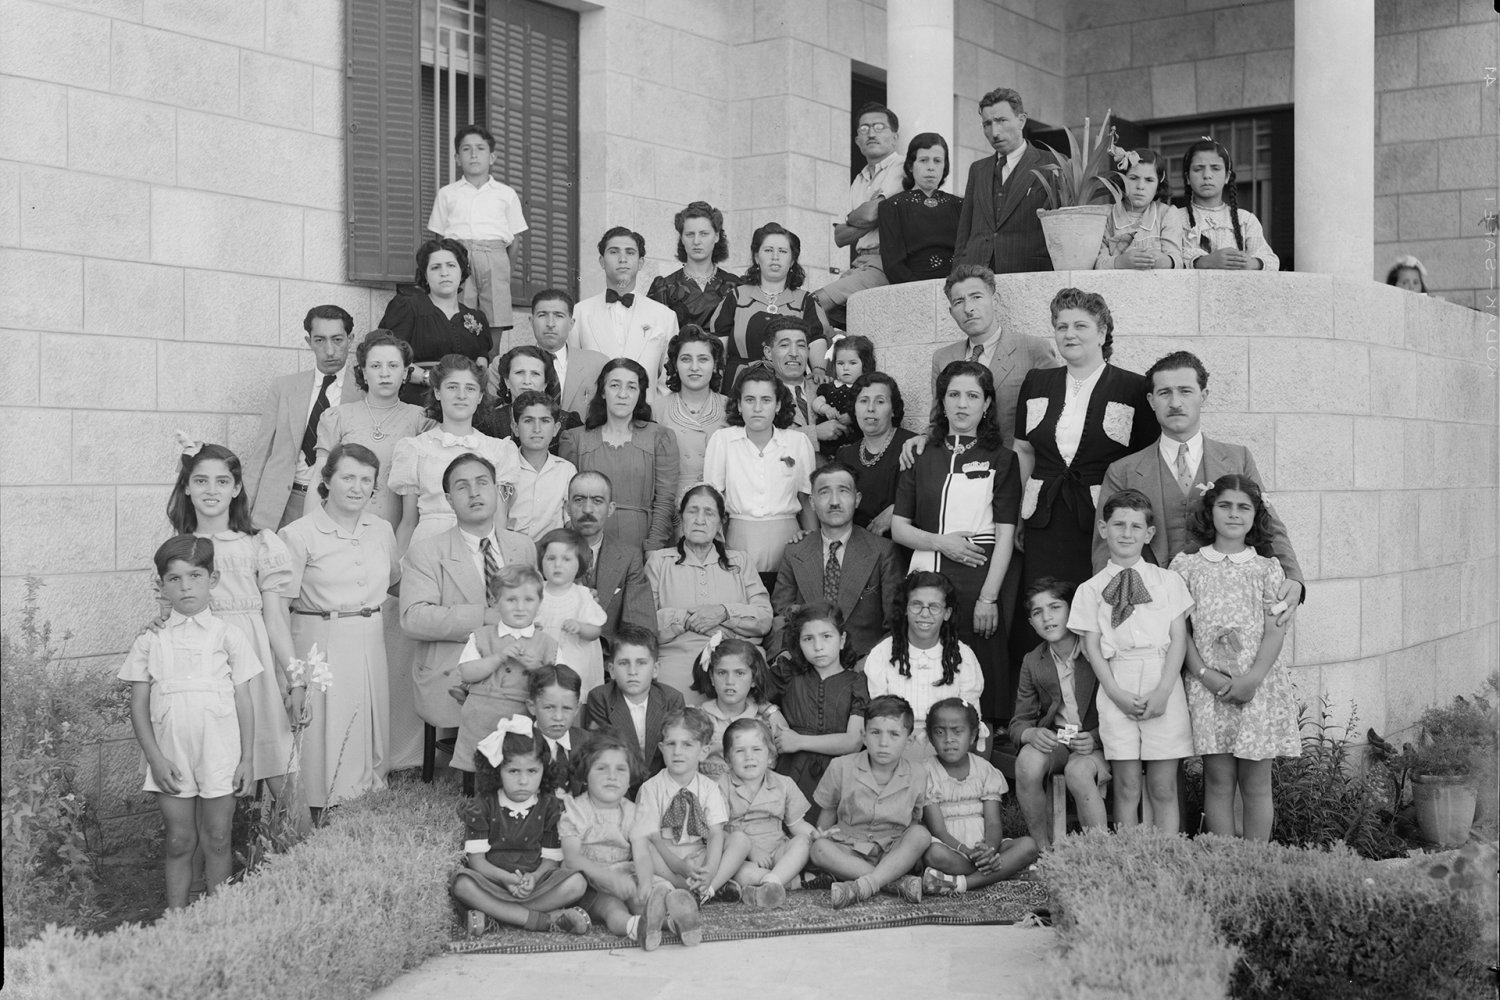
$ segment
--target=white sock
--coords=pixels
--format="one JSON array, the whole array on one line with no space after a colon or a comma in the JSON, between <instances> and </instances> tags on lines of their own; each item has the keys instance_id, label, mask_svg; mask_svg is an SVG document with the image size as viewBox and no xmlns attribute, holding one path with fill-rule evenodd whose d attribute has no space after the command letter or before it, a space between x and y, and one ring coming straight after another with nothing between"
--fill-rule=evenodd
<instances>
[{"instance_id":1,"label":"white sock","mask_svg":"<svg viewBox=\"0 0 1500 1000\"><path fill-rule=\"evenodd\" d=\"M957 893L963 893L968 891L967 879L965 875L957 875L955 878L955 887L954 891Z\"/></svg>"},{"instance_id":2,"label":"white sock","mask_svg":"<svg viewBox=\"0 0 1500 1000\"><path fill-rule=\"evenodd\" d=\"M639 924L642 919L640 915L632 915L629 919L626 930L625 937L630 938L635 938L638 932Z\"/></svg>"}]
</instances>

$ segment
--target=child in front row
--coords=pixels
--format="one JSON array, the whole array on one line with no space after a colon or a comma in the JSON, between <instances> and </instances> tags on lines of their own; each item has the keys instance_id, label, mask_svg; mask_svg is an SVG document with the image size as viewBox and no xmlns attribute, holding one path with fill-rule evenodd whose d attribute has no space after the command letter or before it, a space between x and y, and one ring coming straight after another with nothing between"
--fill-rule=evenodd
<instances>
[{"instance_id":1,"label":"child in front row","mask_svg":"<svg viewBox=\"0 0 1500 1000\"><path fill-rule=\"evenodd\" d=\"M704 647L693 667L693 691L710 698L699 707L711 720L714 728L701 769L705 775L718 779L730 770L723 749L725 731L736 720L765 718L768 707L765 701L769 678L760 648L742 639L727 636L720 630Z\"/></svg>"},{"instance_id":2,"label":"child in front row","mask_svg":"<svg viewBox=\"0 0 1500 1000\"><path fill-rule=\"evenodd\" d=\"M922 901L922 878L909 874L922 859L933 839L918 819L929 800L926 768L904 757L915 721L909 703L897 696L882 696L871 699L865 712L864 750L837 758L829 765L813 797L820 810L816 828L824 834L812 843L810 863L836 877L829 894L833 907L841 908L869 899L878 891L888 891L913 904Z\"/></svg>"},{"instance_id":3,"label":"child in front row","mask_svg":"<svg viewBox=\"0 0 1500 1000\"><path fill-rule=\"evenodd\" d=\"M979 717L975 707L955 697L936 702L928 712L926 733L937 755L927 761L929 800L923 819L933 838L924 858L927 864L922 877L923 894L938 895L962 893L1008 879L1031 864L1039 854L1032 837L1004 838L999 803L1007 788L1003 775L984 758L972 752L979 732Z\"/></svg>"},{"instance_id":4,"label":"child in front row","mask_svg":"<svg viewBox=\"0 0 1500 1000\"><path fill-rule=\"evenodd\" d=\"M1077 587L1067 626L1083 636L1086 652L1103 696L1097 698L1101 739L1113 772L1116 824L1135 827L1141 799L1141 764L1145 761L1147 794L1152 813L1152 825L1175 834L1180 826L1176 779L1179 761L1193 753L1192 731L1181 675L1187 641L1186 618L1194 603L1180 574L1145 562L1140 555L1156 532L1152 502L1139 490L1125 489L1108 498L1096 528L1108 545L1109 560L1104 570Z\"/></svg>"},{"instance_id":5,"label":"child in front row","mask_svg":"<svg viewBox=\"0 0 1500 1000\"><path fill-rule=\"evenodd\" d=\"M753 908L775 908L785 904L787 887L797 881L808 860L811 842L821 834L805 819L811 805L791 779L770 769L776 756L770 727L757 718L740 718L729 725L721 741L730 771L719 780L729 815L728 831L744 835L738 842L733 837L726 846L720 869L721 879L731 879L738 885L742 902Z\"/></svg>"},{"instance_id":6,"label":"child in front row","mask_svg":"<svg viewBox=\"0 0 1500 1000\"><path fill-rule=\"evenodd\" d=\"M458 812L466 827L465 866L453 875L450 891L469 911L469 934L483 934L486 916L498 922L535 931L562 931L584 935L591 925L587 913L574 906L588 889L584 875L559 866L563 859L557 826L563 809L548 780L546 746L527 716L517 715L500 720L494 731L479 742L476 754L476 797L461 802Z\"/></svg>"},{"instance_id":7,"label":"child in front row","mask_svg":"<svg viewBox=\"0 0 1500 1000\"><path fill-rule=\"evenodd\" d=\"M1023 605L1031 625L1043 641L1023 658L1019 675L1016 705L1010 724L1011 741L1019 748L1015 766L1017 799L1033 839L1043 852L1050 847L1052 831L1047 812L1046 780L1061 769L1084 828L1106 827L1108 818L1102 791L1112 776L1099 741L1096 679L1081 638L1067 627L1076 586L1052 577L1044 577L1035 582L1024 595Z\"/></svg>"},{"instance_id":8,"label":"child in front row","mask_svg":"<svg viewBox=\"0 0 1500 1000\"><path fill-rule=\"evenodd\" d=\"M687 707L673 712L663 721L661 747L666 769L643 783L636 799L636 817L630 838L637 858L649 850L651 868L675 886L666 898L667 922L680 936L684 945L692 946L701 942L701 919L697 906L711 899L728 878L718 871L725 844L724 825L728 818L724 799L715 780L698 773L712 732L712 722L699 709Z\"/></svg>"},{"instance_id":9,"label":"child in front row","mask_svg":"<svg viewBox=\"0 0 1500 1000\"><path fill-rule=\"evenodd\" d=\"M545 664L530 674L528 710L535 723L537 732L547 744L549 760L547 766L549 780L559 796L565 796L571 783L572 765L580 753L585 736L584 731L574 725L580 702L581 680L577 672L565 664Z\"/></svg>"},{"instance_id":10,"label":"child in front row","mask_svg":"<svg viewBox=\"0 0 1500 1000\"><path fill-rule=\"evenodd\" d=\"M611 680L587 693L584 712L584 727L588 730L611 729L624 740L645 768L633 778L629 793L633 799L643 780L663 768L661 745L665 717L683 707L683 695L676 689L658 682L658 647L656 631L624 622L615 632L609 669Z\"/></svg>"},{"instance_id":11,"label":"child in front row","mask_svg":"<svg viewBox=\"0 0 1500 1000\"><path fill-rule=\"evenodd\" d=\"M153 556L162 598L172 609L161 628L139 634L117 676L131 684L130 707L132 727L148 764L143 790L155 793L165 826L164 865L168 909L187 906L194 852L202 847L207 890L213 893L231 872L231 830L236 796L250 795L256 785L253 778L254 712L248 685L263 669L253 647L241 631L213 615L208 605L216 581L213 540L182 533L162 544Z\"/></svg>"},{"instance_id":12,"label":"child in front row","mask_svg":"<svg viewBox=\"0 0 1500 1000\"><path fill-rule=\"evenodd\" d=\"M1238 208L1235 171L1227 149L1212 139L1205 138L1187 148L1181 160L1185 190L1183 208L1177 211L1180 221L1184 267L1188 268L1275 271L1279 269L1279 258L1265 240L1261 225L1254 215Z\"/></svg>"}]
</instances>

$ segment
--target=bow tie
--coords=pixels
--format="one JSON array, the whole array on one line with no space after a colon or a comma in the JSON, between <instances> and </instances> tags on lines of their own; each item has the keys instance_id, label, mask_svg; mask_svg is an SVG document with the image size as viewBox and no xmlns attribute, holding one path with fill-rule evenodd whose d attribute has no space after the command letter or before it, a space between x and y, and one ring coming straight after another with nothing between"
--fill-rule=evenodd
<instances>
[{"instance_id":1,"label":"bow tie","mask_svg":"<svg viewBox=\"0 0 1500 1000\"><path fill-rule=\"evenodd\" d=\"M500 623L497 627L497 634L499 638L511 637L522 638L531 638L535 633L536 629L535 625L529 626L523 629L515 629Z\"/></svg>"},{"instance_id":2,"label":"bow tie","mask_svg":"<svg viewBox=\"0 0 1500 1000\"><path fill-rule=\"evenodd\" d=\"M661 819L661 831L669 834L672 840L679 841L686 837L706 838L709 831L703 809L693 792L685 788L679 790L669 804Z\"/></svg>"},{"instance_id":3,"label":"bow tie","mask_svg":"<svg viewBox=\"0 0 1500 1000\"><path fill-rule=\"evenodd\" d=\"M464 436L457 436L443 431L441 438L441 443L444 448L463 447L467 449L476 449L479 445L479 434L474 432Z\"/></svg>"},{"instance_id":4,"label":"bow tie","mask_svg":"<svg viewBox=\"0 0 1500 1000\"><path fill-rule=\"evenodd\" d=\"M627 308L632 308L635 300L635 293L627 293L621 294L612 289L607 289L605 295L606 304L620 303Z\"/></svg>"},{"instance_id":5,"label":"bow tie","mask_svg":"<svg viewBox=\"0 0 1500 1000\"><path fill-rule=\"evenodd\" d=\"M1135 606L1150 603L1152 598L1140 576L1134 568L1124 568L1102 591L1101 597L1111 605L1111 628L1117 628L1132 615Z\"/></svg>"}]
</instances>

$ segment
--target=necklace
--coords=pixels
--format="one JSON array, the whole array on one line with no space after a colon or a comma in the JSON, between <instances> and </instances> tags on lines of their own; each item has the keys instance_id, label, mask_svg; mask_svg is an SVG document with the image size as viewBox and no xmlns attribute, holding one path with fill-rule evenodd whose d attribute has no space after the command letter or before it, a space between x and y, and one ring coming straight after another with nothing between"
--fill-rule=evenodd
<instances>
[{"instance_id":1,"label":"necklace","mask_svg":"<svg viewBox=\"0 0 1500 1000\"><path fill-rule=\"evenodd\" d=\"M386 412L386 416L377 421L374 415L376 409L384 411L394 411L401 405L399 401L388 406L376 408L371 406L367 396L363 401L372 424L372 436L377 441L382 441L389 435L383 431L383 426L390 418L390 412Z\"/></svg>"},{"instance_id":2,"label":"necklace","mask_svg":"<svg viewBox=\"0 0 1500 1000\"><path fill-rule=\"evenodd\" d=\"M683 270L686 277L700 287L706 289L708 285L715 277L715 270L711 268L708 272L701 274L694 273L684 266Z\"/></svg>"},{"instance_id":3,"label":"necklace","mask_svg":"<svg viewBox=\"0 0 1500 1000\"><path fill-rule=\"evenodd\" d=\"M938 206L939 202L935 190L930 193L924 192L925 196L922 204L928 208L934 208Z\"/></svg>"},{"instance_id":4,"label":"necklace","mask_svg":"<svg viewBox=\"0 0 1500 1000\"><path fill-rule=\"evenodd\" d=\"M758 286L763 294L769 296L770 301L764 311L773 314L779 313L779 291L774 292L768 291L763 284Z\"/></svg>"},{"instance_id":5,"label":"necklace","mask_svg":"<svg viewBox=\"0 0 1500 1000\"><path fill-rule=\"evenodd\" d=\"M955 434L952 450L955 457L962 455L977 443L973 440L964 443L961 435Z\"/></svg>"},{"instance_id":6,"label":"necklace","mask_svg":"<svg viewBox=\"0 0 1500 1000\"><path fill-rule=\"evenodd\" d=\"M858 454L862 465L866 467L873 467L878 463L888 449L894 437L894 427L884 435L884 440L878 452L872 452L868 450L866 441L861 441Z\"/></svg>"}]
</instances>

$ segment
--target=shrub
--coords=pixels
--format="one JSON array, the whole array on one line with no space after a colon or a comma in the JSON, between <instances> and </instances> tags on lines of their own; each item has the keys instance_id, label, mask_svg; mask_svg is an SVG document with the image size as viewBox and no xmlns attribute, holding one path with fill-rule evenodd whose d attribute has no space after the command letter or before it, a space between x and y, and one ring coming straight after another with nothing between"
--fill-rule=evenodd
<instances>
[{"instance_id":1,"label":"shrub","mask_svg":"<svg viewBox=\"0 0 1500 1000\"><path fill-rule=\"evenodd\" d=\"M6 952L7 997L106 996L117 998L210 997L230 999L362 997L443 948L454 922L447 882L461 859L452 787L403 782L334 810L326 827L285 853L268 858L253 875L186 909L170 912L153 926L130 925L96 938L52 927L22 949Z\"/></svg>"},{"instance_id":2,"label":"shrub","mask_svg":"<svg viewBox=\"0 0 1500 1000\"><path fill-rule=\"evenodd\" d=\"M1144 989L1095 995L1144 998L1170 995L1161 984L1191 980L1195 996L1224 996L1223 986L1213 987L1215 966L1203 959L1226 960L1233 970L1227 977L1228 996L1258 1000L1306 997L1334 1000L1392 997L1454 1000L1490 996L1480 938L1484 917L1468 898L1456 896L1418 865L1377 866L1347 850L1298 849L1213 836L1189 840L1142 828L1114 834L1092 831L1066 839L1043 861L1058 915L1063 976L1093 990L1092 970L1114 961L1119 984L1149 983ZM1094 919L1095 912L1109 912L1109 920Z\"/></svg>"},{"instance_id":3,"label":"shrub","mask_svg":"<svg viewBox=\"0 0 1500 1000\"><path fill-rule=\"evenodd\" d=\"M1488 700L1481 695L1475 695L1472 699L1458 696L1447 706L1436 706L1425 709L1420 718L1421 735L1416 746L1412 765L1413 773L1419 776L1475 776L1477 772L1492 769L1496 750L1496 716Z\"/></svg>"}]
</instances>

